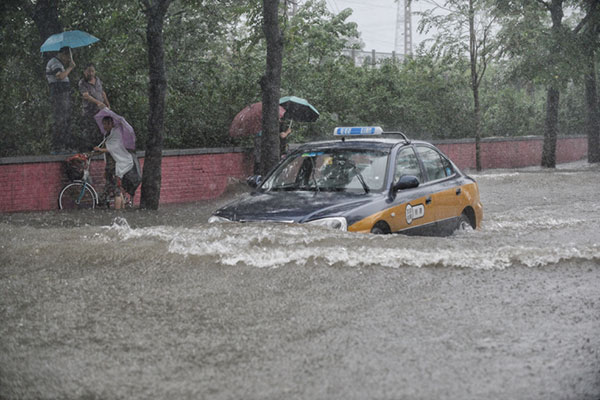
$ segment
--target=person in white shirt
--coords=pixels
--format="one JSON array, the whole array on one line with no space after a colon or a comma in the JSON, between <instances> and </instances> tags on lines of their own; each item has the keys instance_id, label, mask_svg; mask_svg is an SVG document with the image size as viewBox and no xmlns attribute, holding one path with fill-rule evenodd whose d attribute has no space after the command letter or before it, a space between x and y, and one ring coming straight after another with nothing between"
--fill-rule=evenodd
<instances>
[{"instance_id":1,"label":"person in white shirt","mask_svg":"<svg viewBox=\"0 0 600 400\"><path fill-rule=\"evenodd\" d=\"M130 203L133 203L133 199L135 192L141 181L140 175L134 154L128 151L123 143L121 130L114 127L114 120L109 116L102 118L103 127L108 136L105 141L105 147L95 147L94 150L99 152L110 153L115 162L115 174L117 177L117 186L114 191L115 195L115 209L123 208L124 202L121 189L125 190L131 197Z\"/></svg>"},{"instance_id":2,"label":"person in white shirt","mask_svg":"<svg viewBox=\"0 0 600 400\"><path fill-rule=\"evenodd\" d=\"M75 66L69 47L62 47L56 56L51 58L46 65L46 77L49 84L54 118L54 127L52 139L52 154L66 154L71 152L76 147L70 130L71 114L71 99L69 75Z\"/></svg>"}]
</instances>

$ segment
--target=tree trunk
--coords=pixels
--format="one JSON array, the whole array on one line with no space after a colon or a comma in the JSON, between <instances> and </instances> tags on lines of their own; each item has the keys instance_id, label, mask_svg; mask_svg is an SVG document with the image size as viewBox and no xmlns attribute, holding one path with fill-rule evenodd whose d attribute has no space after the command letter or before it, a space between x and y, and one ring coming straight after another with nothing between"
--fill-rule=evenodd
<instances>
[{"instance_id":1,"label":"tree trunk","mask_svg":"<svg viewBox=\"0 0 600 400\"><path fill-rule=\"evenodd\" d=\"M473 87L474 109L474 119L475 141L476 163L476 171L482 171L481 154L481 146L480 115L480 105L479 98L478 87Z\"/></svg>"},{"instance_id":2,"label":"tree trunk","mask_svg":"<svg viewBox=\"0 0 600 400\"><path fill-rule=\"evenodd\" d=\"M547 103L543 150L541 163L542 167L552 168L556 168L556 150L558 131L559 95L558 82L555 82L548 87L547 96ZM552 22L552 43L550 64L553 65L557 63L557 58L561 56L560 34L562 21L564 15L562 5L564 0L552 0L549 4Z\"/></svg>"},{"instance_id":3,"label":"tree trunk","mask_svg":"<svg viewBox=\"0 0 600 400\"><path fill-rule=\"evenodd\" d=\"M267 46L267 56L265 73L261 78L260 82L262 93L263 112L262 121L262 153L260 171L263 176L272 168L276 165L280 158L279 149L279 105L281 78L283 49L283 40L281 31L279 27L279 0L263 0L263 31L265 35Z\"/></svg>"},{"instance_id":4,"label":"tree trunk","mask_svg":"<svg viewBox=\"0 0 600 400\"><path fill-rule=\"evenodd\" d=\"M149 102L148 133L143 171L140 205L141 208L157 210L159 206L160 198L163 138L165 103L167 80L164 59L163 32L164 19L171 0L143 0L147 21L146 35L148 44L149 70Z\"/></svg>"},{"instance_id":5,"label":"tree trunk","mask_svg":"<svg viewBox=\"0 0 600 400\"><path fill-rule=\"evenodd\" d=\"M597 93L595 57L593 50L588 61L587 71L585 79L585 88L587 111L586 131L588 140L588 163L596 163L600 162L600 114Z\"/></svg>"},{"instance_id":6,"label":"tree trunk","mask_svg":"<svg viewBox=\"0 0 600 400\"><path fill-rule=\"evenodd\" d=\"M597 82L595 56L596 39L598 34L597 29L596 18L593 18L591 24L586 30L585 46L587 60L584 80L585 84L585 92L587 112L586 125L586 132L588 140L588 163L600 163L600 113L597 92ZM597 16L598 15L595 2L587 0L590 8L589 12Z\"/></svg>"},{"instance_id":7,"label":"tree trunk","mask_svg":"<svg viewBox=\"0 0 600 400\"><path fill-rule=\"evenodd\" d=\"M560 92L550 85L547 92L547 99L546 114L544 138L541 166L548 168L556 168L556 148L558 128L558 116Z\"/></svg>"},{"instance_id":8,"label":"tree trunk","mask_svg":"<svg viewBox=\"0 0 600 400\"><path fill-rule=\"evenodd\" d=\"M480 146L481 135L480 130L480 109L479 94L478 90L479 86L479 80L477 66L477 42L474 19L475 15L474 4L473 0L469 0L469 20L470 42L470 58L471 80L471 85L473 96L473 103L474 107L473 112L473 125L475 136L475 145L476 167L477 171L481 171L482 167L481 163Z\"/></svg>"},{"instance_id":9,"label":"tree trunk","mask_svg":"<svg viewBox=\"0 0 600 400\"><path fill-rule=\"evenodd\" d=\"M30 2L23 2L23 6L26 7L36 25L37 28L40 35L40 47L49 36L63 31L63 27L59 20L58 11L58 0L39 0L33 7ZM46 64L52 56L52 52L46 52L42 54L44 58L43 68L45 69Z\"/></svg>"}]
</instances>

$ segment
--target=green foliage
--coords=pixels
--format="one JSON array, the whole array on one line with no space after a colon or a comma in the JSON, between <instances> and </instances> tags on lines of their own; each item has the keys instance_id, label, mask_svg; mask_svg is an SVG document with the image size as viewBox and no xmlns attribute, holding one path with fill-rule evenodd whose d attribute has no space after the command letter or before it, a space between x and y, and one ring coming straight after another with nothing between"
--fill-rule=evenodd
<instances>
[{"instance_id":1,"label":"green foliage","mask_svg":"<svg viewBox=\"0 0 600 400\"><path fill-rule=\"evenodd\" d=\"M336 16L328 12L324 1L310 0L303 3L294 17L281 12L284 49L281 94L307 98L322 114L315 123L294 123L294 133L289 140L298 141L328 137L335 126L362 125L380 125L387 130L401 130L415 138L434 139L472 137L472 96L465 50L451 52L452 46L434 47L432 51L421 50L413 57L400 62L385 61L377 67L356 65L341 52L356 42L359 35L356 24L347 21L351 11L346 9ZM215 147L250 144L249 138L233 139L228 136L229 124L240 109L261 99L259 80L264 73L266 52L262 29L262 2L258 0L243 2L235 0L174 0L164 25L165 54L168 82L164 134L165 148ZM72 72L74 132L79 131L81 104L76 85L87 62L94 62L114 111L124 116L135 128L140 150L145 148L148 119L148 57L146 49L146 20L139 3L114 0L58 0L60 20L65 29L80 29L98 36L102 41L90 46L73 50L77 68ZM0 122L0 156L49 153L52 122L43 58L39 51L42 40L26 3L9 0L0 7ZM550 23L544 13L532 8L528 19L514 16L518 10L506 9L499 21L513 29L502 31L503 50L513 61L531 51L528 63L497 62L488 67L481 91L482 136L540 135L544 106L544 86L552 72L544 67L547 52L542 45ZM580 81L567 79L561 101L561 133L581 133L583 121L583 92ZM560 66L560 74L575 77L579 58L572 52L568 67Z\"/></svg>"},{"instance_id":2,"label":"green foliage","mask_svg":"<svg viewBox=\"0 0 600 400\"><path fill-rule=\"evenodd\" d=\"M498 35L504 44L505 54L513 61L512 75L522 77L531 80L537 84L548 85L564 89L571 80L581 81L582 66L585 62L585 54L581 45L581 37L575 28L583 19L580 8L574 8L582 5L577 1L563 0L562 5L564 16L559 27L553 27L550 11L539 2L523 0L498 0L498 8L496 13L502 22L502 28Z\"/></svg>"},{"instance_id":3,"label":"green foliage","mask_svg":"<svg viewBox=\"0 0 600 400\"><path fill-rule=\"evenodd\" d=\"M486 90L482 102L483 115L482 120L483 124L482 129L485 134L482 136L497 137L526 136L539 135L543 128L543 110L545 98L543 92L537 93L515 87L507 86L502 86L490 91Z\"/></svg>"},{"instance_id":4,"label":"green foliage","mask_svg":"<svg viewBox=\"0 0 600 400\"><path fill-rule=\"evenodd\" d=\"M49 151L51 121L47 117L52 112L48 100L48 90L45 80L43 61L39 51L40 40L34 40L39 36L35 25L32 20L24 17L25 12L22 7L4 5L5 9L0 14L0 52L2 63L0 71L0 156L23 154L22 144L27 143L29 148L25 154L43 153Z\"/></svg>"}]
</instances>

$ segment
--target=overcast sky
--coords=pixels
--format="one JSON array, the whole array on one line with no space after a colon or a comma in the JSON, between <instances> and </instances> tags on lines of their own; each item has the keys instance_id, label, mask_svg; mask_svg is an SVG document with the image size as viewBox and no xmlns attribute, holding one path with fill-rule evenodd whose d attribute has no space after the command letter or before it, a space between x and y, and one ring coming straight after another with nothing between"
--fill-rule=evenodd
<instances>
[{"instance_id":1,"label":"overcast sky","mask_svg":"<svg viewBox=\"0 0 600 400\"><path fill-rule=\"evenodd\" d=\"M394 51L397 9L397 4L392 0L326 0L327 7L332 12L337 13L346 8L353 8L353 13L349 20L357 23L362 39L365 44L365 50L369 51L374 49L379 52L390 52ZM417 29L419 20L417 16L412 15L412 27L413 49L415 49L421 41L426 38L418 34ZM420 2L413 1L412 8L413 13L416 11L422 11L428 6Z\"/></svg>"}]
</instances>

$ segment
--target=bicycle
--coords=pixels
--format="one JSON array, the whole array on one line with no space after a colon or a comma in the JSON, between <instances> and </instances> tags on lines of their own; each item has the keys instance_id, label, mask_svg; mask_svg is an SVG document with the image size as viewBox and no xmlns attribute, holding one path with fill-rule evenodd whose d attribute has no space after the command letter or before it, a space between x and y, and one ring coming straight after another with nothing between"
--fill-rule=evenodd
<instances>
[{"instance_id":1,"label":"bicycle","mask_svg":"<svg viewBox=\"0 0 600 400\"><path fill-rule=\"evenodd\" d=\"M90 167L93 154L102 154L99 152L93 151L88 153L81 153L71 157L76 157L83 161L82 179L74 179L62 189L58 197L59 209L93 209L98 206L102 206L106 208L114 207L115 199L109 197L103 192L102 201L92 183L90 175ZM134 203L133 196L127 193L122 193L124 208L134 208ZM105 142L103 141L98 147L99 147Z\"/></svg>"},{"instance_id":2,"label":"bicycle","mask_svg":"<svg viewBox=\"0 0 600 400\"><path fill-rule=\"evenodd\" d=\"M77 179L66 185L61 191L58 198L59 209L94 209L99 203L98 194L92 184L90 176L90 169L91 159L94 152L76 154L83 162L83 175L81 179Z\"/></svg>"}]
</instances>

